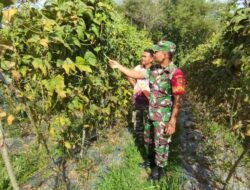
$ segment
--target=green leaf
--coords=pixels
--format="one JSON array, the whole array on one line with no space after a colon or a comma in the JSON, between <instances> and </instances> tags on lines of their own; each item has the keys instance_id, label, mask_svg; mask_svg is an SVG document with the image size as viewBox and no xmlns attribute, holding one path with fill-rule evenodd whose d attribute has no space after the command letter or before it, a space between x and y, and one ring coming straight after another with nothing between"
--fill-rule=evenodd
<instances>
[{"instance_id":1,"label":"green leaf","mask_svg":"<svg viewBox=\"0 0 250 190\"><path fill-rule=\"evenodd\" d=\"M84 65L84 63L85 63L83 58L79 56L77 56L76 59L76 64L79 65Z\"/></svg>"},{"instance_id":2,"label":"green leaf","mask_svg":"<svg viewBox=\"0 0 250 190\"><path fill-rule=\"evenodd\" d=\"M35 58L32 62L33 67L36 69L40 69L45 76L47 75L47 71L45 66L42 60L43 59Z\"/></svg>"},{"instance_id":3,"label":"green leaf","mask_svg":"<svg viewBox=\"0 0 250 190\"><path fill-rule=\"evenodd\" d=\"M99 6L107 9L108 10L112 10L112 6L108 4L103 2L99 2L98 5Z\"/></svg>"},{"instance_id":4,"label":"green leaf","mask_svg":"<svg viewBox=\"0 0 250 190\"><path fill-rule=\"evenodd\" d=\"M10 62L11 61L2 61L0 65L0 68L4 70L9 70L8 64L9 66Z\"/></svg>"},{"instance_id":5,"label":"green leaf","mask_svg":"<svg viewBox=\"0 0 250 190\"><path fill-rule=\"evenodd\" d=\"M92 72L91 68L89 66L85 65L85 62L83 58L79 56L77 56L76 59L76 64L75 64L78 69L82 72L83 71L88 72Z\"/></svg>"},{"instance_id":6,"label":"green leaf","mask_svg":"<svg viewBox=\"0 0 250 190\"><path fill-rule=\"evenodd\" d=\"M89 108L89 110L90 114L95 115L97 110L99 110L99 107L95 104L91 104Z\"/></svg>"},{"instance_id":7,"label":"green leaf","mask_svg":"<svg viewBox=\"0 0 250 190\"><path fill-rule=\"evenodd\" d=\"M22 63L26 64L30 64L31 60L33 57L30 55L24 55L22 58Z\"/></svg>"},{"instance_id":8,"label":"green leaf","mask_svg":"<svg viewBox=\"0 0 250 190\"><path fill-rule=\"evenodd\" d=\"M99 36L99 28L95 25L93 23L91 28L94 33L98 38Z\"/></svg>"},{"instance_id":9,"label":"green leaf","mask_svg":"<svg viewBox=\"0 0 250 190\"><path fill-rule=\"evenodd\" d=\"M87 51L85 54L84 59L86 64L89 65L96 66L97 62L96 56L90 51Z\"/></svg>"},{"instance_id":10,"label":"green leaf","mask_svg":"<svg viewBox=\"0 0 250 190\"><path fill-rule=\"evenodd\" d=\"M20 72L24 78L26 76L28 69L26 66L23 66L20 68Z\"/></svg>"},{"instance_id":11,"label":"green leaf","mask_svg":"<svg viewBox=\"0 0 250 190\"><path fill-rule=\"evenodd\" d=\"M76 65L80 71L90 72L91 74L92 70L89 66L85 65Z\"/></svg>"},{"instance_id":12,"label":"green leaf","mask_svg":"<svg viewBox=\"0 0 250 190\"><path fill-rule=\"evenodd\" d=\"M86 9L83 14L84 19L85 18L89 18L87 19L91 20L93 19L93 11L90 9Z\"/></svg>"},{"instance_id":13,"label":"green leaf","mask_svg":"<svg viewBox=\"0 0 250 190\"><path fill-rule=\"evenodd\" d=\"M94 48L94 51L98 53L101 49L101 47L97 46L99 47Z\"/></svg>"},{"instance_id":14,"label":"green leaf","mask_svg":"<svg viewBox=\"0 0 250 190\"><path fill-rule=\"evenodd\" d=\"M58 75L54 78L49 79L51 80L43 80L42 83L48 91L48 95L51 96L52 96L55 91L61 99L62 98L66 97L66 94L64 90L65 86L64 82L64 78L60 75Z\"/></svg>"},{"instance_id":15,"label":"green leaf","mask_svg":"<svg viewBox=\"0 0 250 190\"><path fill-rule=\"evenodd\" d=\"M58 67L62 67L62 66L64 63L64 61L59 59L58 59L56 63L57 68Z\"/></svg>"},{"instance_id":16,"label":"green leaf","mask_svg":"<svg viewBox=\"0 0 250 190\"><path fill-rule=\"evenodd\" d=\"M63 39L61 35L58 35L55 37L52 38L57 42L59 42L63 44L66 48L72 52L72 50L68 43L66 43Z\"/></svg>"},{"instance_id":17,"label":"green leaf","mask_svg":"<svg viewBox=\"0 0 250 190\"><path fill-rule=\"evenodd\" d=\"M80 40L84 40L84 32L86 28L85 24L83 21L84 25L84 26L79 25L81 26L77 26L76 30L78 37Z\"/></svg>"},{"instance_id":18,"label":"green leaf","mask_svg":"<svg viewBox=\"0 0 250 190\"><path fill-rule=\"evenodd\" d=\"M38 35L34 35L25 42L27 43L36 43L40 41L41 40L39 36Z\"/></svg>"},{"instance_id":19,"label":"green leaf","mask_svg":"<svg viewBox=\"0 0 250 190\"><path fill-rule=\"evenodd\" d=\"M81 45L79 40L75 37L73 37L73 43L77 46L81 48Z\"/></svg>"},{"instance_id":20,"label":"green leaf","mask_svg":"<svg viewBox=\"0 0 250 190\"><path fill-rule=\"evenodd\" d=\"M74 101L69 102L68 104L68 108L73 111L74 110L78 110L83 111L83 107L84 107L82 102L79 97L76 96L73 100Z\"/></svg>"},{"instance_id":21,"label":"green leaf","mask_svg":"<svg viewBox=\"0 0 250 190\"><path fill-rule=\"evenodd\" d=\"M56 87L54 81L52 80L42 80L42 83L48 91L48 95L51 96L53 95L53 91L54 92Z\"/></svg>"}]
</instances>

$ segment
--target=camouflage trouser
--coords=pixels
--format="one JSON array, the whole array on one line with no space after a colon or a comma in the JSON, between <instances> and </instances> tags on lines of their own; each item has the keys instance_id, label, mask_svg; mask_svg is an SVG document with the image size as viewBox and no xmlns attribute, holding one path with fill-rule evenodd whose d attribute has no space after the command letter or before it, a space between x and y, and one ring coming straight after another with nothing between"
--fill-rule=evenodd
<instances>
[{"instance_id":1,"label":"camouflage trouser","mask_svg":"<svg viewBox=\"0 0 250 190\"><path fill-rule=\"evenodd\" d=\"M167 122L162 122L149 120L149 122L145 125L144 132L144 140L146 151L148 156L152 156L153 155L155 160L155 164L160 167L165 167L167 164L168 160L169 148L169 144L171 141L171 136L167 136L164 131Z\"/></svg>"},{"instance_id":2,"label":"camouflage trouser","mask_svg":"<svg viewBox=\"0 0 250 190\"><path fill-rule=\"evenodd\" d=\"M132 121L135 134L136 140L139 144L143 146L144 142L144 127L148 119L148 107L140 107L139 110L137 106L132 112Z\"/></svg>"}]
</instances>

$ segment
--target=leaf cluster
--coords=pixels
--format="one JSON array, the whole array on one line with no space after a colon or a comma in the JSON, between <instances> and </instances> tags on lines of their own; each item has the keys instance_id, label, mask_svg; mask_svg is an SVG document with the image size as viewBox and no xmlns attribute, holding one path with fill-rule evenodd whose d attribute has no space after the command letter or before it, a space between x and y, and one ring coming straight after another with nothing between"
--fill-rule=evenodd
<instances>
[{"instance_id":1,"label":"leaf cluster","mask_svg":"<svg viewBox=\"0 0 250 190\"><path fill-rule=\"evenodd\" d=\"M243 133L248 136L249 127L250 89L250 72L249 62L250 58L250 40L250 35L249 30L250 26L249 7L235 10L234 14L227 17L225 21L227 24L223 32L219 33L213 35L208 42L199 46L182 60L186 73L189 88L197 102L206 102L207 111L209 112L216 121L227 123L238 133L242 132L242 137L244 137Z\"/></svg>"},{"instance_id":2,"label":"leaf cluster","mask_svg":"<svg viewBox=\"0 0 250 190\"><path fill-rule=\"evenodd\" d=\"M125 80L121 80L121 75L112 71L107 65L107 57L115 58L128 66L132 66L136 64L143 49L151 44L145 32L140 32L128 24L113 10L113 6L109 1L87 0L52 0L46 2L44 7L40 10L31 7L26 4L21 5L11 20L0 32L3 40L8 42L10 48L5 48L1 53L0 61L1 75L3 76L5 85L1 85L0 89L2 94L6 112L19 116L21 112L30 122L30 132L37 135L39 142L54 142L61 149L70 153L82 144L82 131L100 130L106 127L117 125L121 122L125 123L131 92L128 88L128 84ZM20 117L16 117L15 124Z\"/></svg>"}]
</instances>

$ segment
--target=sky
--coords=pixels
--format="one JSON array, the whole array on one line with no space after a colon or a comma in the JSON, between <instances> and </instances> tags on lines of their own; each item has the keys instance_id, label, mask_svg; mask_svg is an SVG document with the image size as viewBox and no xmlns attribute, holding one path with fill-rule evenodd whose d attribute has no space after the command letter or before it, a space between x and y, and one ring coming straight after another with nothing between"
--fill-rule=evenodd
<instances>
[{"instance_id":1,"label":"sky","mask_svg":"<svg viewBox=\"0 0 250 190\"><path fill-rule=\"evenodd\" d=\"M44 2L47 0L38 0L38 2L36 4L37 7L41 8L44 4ZM238 6L239 8L243 6L242 5L243 0L238 0ZM124 1L122 0L113 0L117 3L121 3ZM219 1L223 2L227 2L230 0L216 0Z\"/></svg>"}]
</instances>

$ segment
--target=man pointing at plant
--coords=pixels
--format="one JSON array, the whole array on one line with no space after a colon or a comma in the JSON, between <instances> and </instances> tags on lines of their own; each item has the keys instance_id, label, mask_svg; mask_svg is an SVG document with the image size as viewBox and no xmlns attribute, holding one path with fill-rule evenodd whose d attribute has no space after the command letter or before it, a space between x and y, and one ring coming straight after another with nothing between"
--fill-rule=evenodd
<instances>
[{"instance_id":1,"label":"man pointing at plant","mask_svg":"<svg viewBox=\"0 0 250 190\"><path fill-rule=\"evenodd\" d=\"M144 139L147 152L148 156L153 156L154 160L153 166L154 165L151 176L152 180L159 180L161 175L163 174L163 168L167 165L169 149L169 144L171 141L171 135L175 132L176 128L176 124L177 114L178 114L182 96L185 92L185 79L182 71L173 63L172 58L174 54L176 49L176 45L169 41L160 41L158 44L153 46L152 48L154 52L154 61L158 64L152 66L144 72L138 72L134 70L131 70L123 66L115 60L109 60L109 63L112 68L117 69L128 76L137 79L148 78L149 80L150 91L149 108L149 120L145 127L144 131L145 135ZM144 162L148 162L147 160Z\"/></svg>"}]
</instances>

